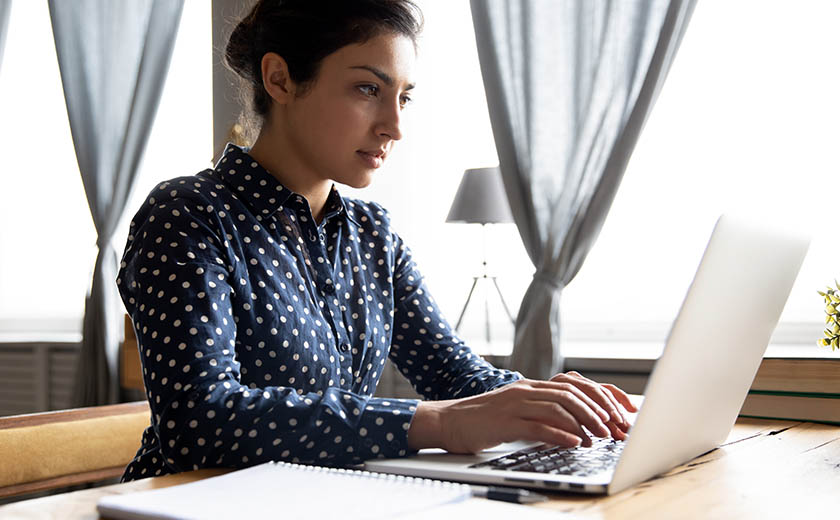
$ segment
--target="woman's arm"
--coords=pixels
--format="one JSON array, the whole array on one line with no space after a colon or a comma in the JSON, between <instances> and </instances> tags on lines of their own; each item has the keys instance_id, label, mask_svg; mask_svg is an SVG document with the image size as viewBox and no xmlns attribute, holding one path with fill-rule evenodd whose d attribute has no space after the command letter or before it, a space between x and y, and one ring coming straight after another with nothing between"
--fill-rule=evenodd
<instances>
[{"instance_id":1,"label":"woman's arm","mask_svg":"<svg viewBox=\"0 0 840 520\"><path fill-rule=\"evenodd\" d=\"M396 254L394 272L394 315L393 336L389 356L399 370L411 383L417 392L429 399L438 400L477 395L521 379L521 375L512 371L498 369L473 352L459 337L440 311L412 257L410 250L397 234L393 234Z\"/></svg>"},{"instance_id":2,"label":"woman's arm","mask_svg":"<svg viewBox=\"0 0 840 520\"><path fill-rule=\"evenodd\" d=\"M592 434L623 439L629 427L621 409L636 411L625 393L611 385L600 385L574 372L559 374L550 381L523 380L518 373L497 369L472 352L457 336L441 314L407 248L396 234L397 252L394 280L395 307L394 336L390 357L419 393L433 400L420 403L409 429L408 446L413 449L440 447L456 453L476 452L503 442L526 440L569 446L590 443L590 438L583 430L584 425Z\"/></svg>"}]
</instances>

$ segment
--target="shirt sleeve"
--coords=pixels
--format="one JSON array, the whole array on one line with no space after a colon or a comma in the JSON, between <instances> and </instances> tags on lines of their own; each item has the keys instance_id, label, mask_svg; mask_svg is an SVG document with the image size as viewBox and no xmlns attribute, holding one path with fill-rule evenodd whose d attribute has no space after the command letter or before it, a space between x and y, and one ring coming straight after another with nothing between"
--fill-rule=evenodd
<instances>
[{"instance_id":1,"label":"shirt sleeve","mask_svg":"<svg viewBox=\"0 0 840 520\"><path fill-rule=\"evenodd\" d=\"M394 278L395 309L394 316L394 339L390 352L390 358L419 394L429 399L437 400L466 397L479 394L521 379L520 373L498 369L473 352L456 334L444 317L428 290L423 277L412 258L411 251L396 234L396 262Z\"/></svg>"},{"instance_id":2,"label":"shirt sleeve","mask_svg":"<svg viewBox=\"0 0 840 520\"><path fill-rule=\"evenodd\" d=\"M233 241L213 207L177 198L153 206L139 223L132 222L129 239L117 282L137 335L147 396L152 412L152 426L167 466L174 472L207 467L244 467L275 459L323 465L347 465L378 456L397 457L407 453L407 431L418 401L374 398L331 386L313 393L286 386L247 386L241 383L241 366L237 358L237 318L233 305L242 306L248 295L237 295L237 288L244 284L234 266L235 254L227 240ZM296 339L289 333L288 342Z\"/></svg>"}]
</instances>

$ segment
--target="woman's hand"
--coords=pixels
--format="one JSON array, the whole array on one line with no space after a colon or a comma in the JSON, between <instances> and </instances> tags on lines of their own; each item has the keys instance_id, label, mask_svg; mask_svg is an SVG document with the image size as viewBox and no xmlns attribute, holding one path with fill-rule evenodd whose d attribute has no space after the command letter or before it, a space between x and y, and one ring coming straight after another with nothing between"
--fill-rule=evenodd
<instances>
[{"instance_id":1,"label":"woman's hand","mask_svg":"<svg viewBox=\"0 0 840 520\"><path fill-rule=\"evenodd\" d=\"M571 382L577 386L609 413L610 419L604 423L609 429L612 437L618 440L624 440L630 425L621 408L632 413L638 412L637 408L631 401L624 391L612 384L600 384L583 376L574 370L569 372L558 374L551 378L551 382Z\"/></svg>"},{"instance_id":2,"label":"woman's hand","mask_svg":"<svg viewBox=\"0 0 840 520\"><path fill-rule=\"evenodd\" d=\"M408 433L408 444L411 449L438 447L454 453L474 453L501 443L522 440L572 447L582 444L587 446L592 443L583 426L596 436L624 439L630 426L620 409L637 412L625 393L613 385L601 385L574 372L556 375L549 381L521 380L481 395L455 400L422 402L418 407Z\"/></svg>"}]
</instances>

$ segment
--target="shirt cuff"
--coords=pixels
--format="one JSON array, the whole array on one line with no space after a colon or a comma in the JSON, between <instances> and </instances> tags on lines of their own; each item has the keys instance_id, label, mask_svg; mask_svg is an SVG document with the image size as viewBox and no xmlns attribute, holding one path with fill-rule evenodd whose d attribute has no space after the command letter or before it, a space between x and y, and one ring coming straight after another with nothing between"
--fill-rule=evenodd
<instances>
[{"instance_id":1,"label":"shirt cuff","mask_svg":"<svg viewBox=\"0 0 840 520\"><path fill-rule=\"evenodd\" d=\"M520 380L524 379L521 373L517 371L500 370L499 377L495 383L491 384L485 392L493 390L510 384Z\"/></svg>"},{"instance_id":2,"label":"shirt cuff","mask_svg":"<svg viewBox=\"0 0 840 520\"><path fill-rule=\"evenodd\" d=\"M357 440L354 450L359 460L367 460L373 458L392 458L406 456L409 452L407 437L410 425L420 400L410 399L370 398L357 426Z\"/></svg>"}]
</instances>

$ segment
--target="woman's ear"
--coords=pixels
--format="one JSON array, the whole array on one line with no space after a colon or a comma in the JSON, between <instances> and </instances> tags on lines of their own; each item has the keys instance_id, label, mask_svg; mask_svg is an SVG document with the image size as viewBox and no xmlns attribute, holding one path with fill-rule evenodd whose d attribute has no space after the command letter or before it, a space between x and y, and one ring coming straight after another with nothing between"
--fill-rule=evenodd
<instances>
[{"instance_id":1,"label":"woman's ear","mask_svg":"<svg viewBox=\"0 0 840 520\"><path fill-rule=\"evenodd\" d=\"M261 67L263 86L271 98L279 104L285 104L291 101L294 97L294 84L289 75L288 67L286 61L279 55L270 51L264 55L261 61Z\"/></svg>"}]
</instances>

